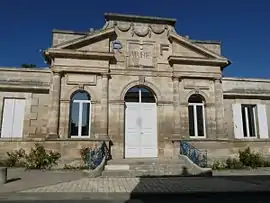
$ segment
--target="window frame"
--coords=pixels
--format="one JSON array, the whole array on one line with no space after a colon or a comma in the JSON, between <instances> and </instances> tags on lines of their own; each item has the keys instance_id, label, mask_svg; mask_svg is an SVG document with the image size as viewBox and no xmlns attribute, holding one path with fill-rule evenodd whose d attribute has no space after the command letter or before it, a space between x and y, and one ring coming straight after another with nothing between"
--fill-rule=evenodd
<instances>
[{"instance_id":1,"label":"window frame","mask_svg":"<svg viewBox=\"0 0 270 203\"><path fill-rule=\"evenodd\" d=\"M191 136L189 132L189 137L193 139L202 139L206 138L206 121L205 110L205 106L204 102L200 103L196 103L190 102L189 101L188 106L192 106L193 108L193 116L192 116L194 124L194 136ZM197 112L197 106L201 106L202 108L203 127L204 136L203 134L203 136L199 136L198 133L198 125L197 121L198 123ZM190 125L189 128L190 130ZM187 110L189 111L189 109ZM189 112L188 113L189 116Z\"/></svg>"},{"instance_id":2,"label":"window frame","mask_svg":"<svg viewBox=\"0 0 270 203\"><path fill-rule=\"evenodd\" d=\"M91 133L92 115L92 107L91 98L88 92L84 91L77 91L73 93L70 100L70 108L69 123L69 127L68 134L69 138L74 139L87 139L91 137ZM72 107L75 103L79 105L78 114L78 131L77 135L73 135L72 136L71 131L72 125L71 127L72 121ZM88 131L88 135L82 135L82 118L84 109L83 108L83 104L89 104L89 109ZM83 93L87 94L88 100L80 99L73 99L73 97L78 93Z\"/></svg>"},{"instance_id":3,"label":"window frame","mask_svg":"<svg viewBox=\"0 0 270 203\"><path fill-rule=\"evenodd\" d=\"M259 119L258 121L257 105L255 104L241 104L241 115L242 123L243 135L243 139L255 139L259 138L259 130L258 126ZM249 122L248 109L250 107L252 107L253 116L254 120L253 119L254 125L255 136L250 136L250 126ZM244 108L245 113L243 114L242 108ZM244 123L243 116L245 119L245 125ZM247 136L244 135L246 134ZM246 126L246 130L245 128Z\"/></svg>"}]
</instances>

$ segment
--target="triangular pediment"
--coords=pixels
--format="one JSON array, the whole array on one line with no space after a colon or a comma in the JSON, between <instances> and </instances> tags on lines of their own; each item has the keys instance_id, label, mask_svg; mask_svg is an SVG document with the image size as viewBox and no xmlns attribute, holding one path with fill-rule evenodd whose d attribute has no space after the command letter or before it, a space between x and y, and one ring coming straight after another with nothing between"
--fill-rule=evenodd
<instances>
[{"instance_id":1,"label":"triangular pediment","mask_svg":"<svg viewBox=\"0 0 270 203\"><path fill-rule=\"evenodd\" d=\"M168 38L169 36L169 40L172 42L174 50L172 51L174 52L173 55L178 56L185 57L189 57L213 59L216 59L229 60L224 57L204 47L197 45L193 43L188 39L177 34L172 32L170 32Z\"/></svg>"},{"instance_id":2,"label":"triangular pediment","mask_svg":"<svg viewBox=\"0 0 270 203\"><path fill-rule=\"evenodd\" d=\"M115 34L114 28L110 28L108 29L104 29L97 31L89 33L89 34L73 40L67 41L63 43L57 45L52 48L63 49L72 49L88 51L108 51L109 39L113 34ZM102 50L105 49L107 50Z\"/></svg>"}]
</instances>

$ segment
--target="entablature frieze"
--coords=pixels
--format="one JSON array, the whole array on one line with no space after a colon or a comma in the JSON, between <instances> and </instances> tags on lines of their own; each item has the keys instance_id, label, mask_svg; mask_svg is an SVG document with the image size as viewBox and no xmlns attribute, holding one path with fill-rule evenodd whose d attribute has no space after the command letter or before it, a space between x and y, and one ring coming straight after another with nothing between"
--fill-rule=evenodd
<instances>
[{"instance_id":1,"label":"entablature frieze","mask_svg":"<svg viewBox=\"0 0 270 203\"><path fill-rule=\"evenodd\" d=\"M76 66L64 66L59 65L52 67L52 72L55 73L80 73L84 74L86 73L91 74L95 74L99 75L108 74L109 70L109 67L94 67Z\"/></svg>"}]
</instances>

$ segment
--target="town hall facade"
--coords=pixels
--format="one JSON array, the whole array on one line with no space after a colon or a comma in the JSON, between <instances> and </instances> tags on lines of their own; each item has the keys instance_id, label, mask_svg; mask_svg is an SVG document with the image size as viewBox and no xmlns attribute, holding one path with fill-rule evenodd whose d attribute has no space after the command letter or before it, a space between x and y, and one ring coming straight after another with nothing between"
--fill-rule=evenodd
<instances>
[{"instance_id":1,"label":"town hall facade","mask_svg":"<svg viewBox=\"0 0 270 203\"><path fill-rule=\"evenodd\" d=\"M186 140L199 149L206 149L210 158L224 157L236 154L238 150L248 146L267 155L270 151L269 133L270 113L270 80L242 78L229 78L223 77L223 70L232 63L221 54L221 43L217 41L204 41L194 40L178 34L175 29L176 19L116 14L105 14L105 24L102 29L82 33L70 31L53 30L52 46L44 51L44 57L49 67L36 69L18 68L0 68L0 93L1 127L0 148L1 156L7 151L22 148L29 149L35 142L42 142L47 148L56 150L61 152L63 159L74 159L78 157L80 148L84 146L93 146L104 140L109 146L112 158L174 157L179 153L179 141Z\"/></svg>"}]
</instances>

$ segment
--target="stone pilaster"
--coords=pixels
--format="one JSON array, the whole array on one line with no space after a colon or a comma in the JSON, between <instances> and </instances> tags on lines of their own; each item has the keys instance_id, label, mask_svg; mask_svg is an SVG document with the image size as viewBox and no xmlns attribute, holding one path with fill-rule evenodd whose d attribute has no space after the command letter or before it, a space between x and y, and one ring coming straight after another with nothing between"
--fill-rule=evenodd
<instances>
[{"instance_id":1,"label":"stone pilaster","mask_svg":"<svg viewBox=\"0 0 270 203\"><path fill-rule=\"evenodd\" d=\"M108 139L108 105L108 91L109 75L105 75L107 74L103 75L102 76L102 90L101 107L101 126L100 131L101 129L100 136L101 136L100 138Z\"/></svg>"},{"instance_id":2,"label":"stone pilaster","mask_svg":"<svg viewBox=\"0 0 270 203\"><path fill-rule=\"evenodd\" d=\"M58 138L59 117L60 105L60 101L61 83L61 77L60 73L53 73L52 79L52 83L50 91L51 91L50 96L51 96L50 100L49 117L48 122L48 126L49 134L47 138Z\"/></svg>"},{"instance_id":3,"label":"stone pilaster","mask_svg":"<svg viewBox=\"0 0 270 203\"><path fill-rule=\"evenodd\" d=\"M174 114L173 113L174 120L174 125L173 138L181 139L180 138L180 126L181 128L180 119L180 106L179 89L179 78L177 77L173 77L173 98Z\"/></svg>"},{"instance_id":4,"label":"stone pilaster","mask_svg":"<svg viewBox=\"0 0 270 203\"><path fill-rule=\"evenodd\" d=\"M216 138L223 138L225 133L224 130L224 117L223 100L223 92L221 80L215 80L214 84L215 90L215 107L216 125Z\"/></svg>"}]
</instances>

